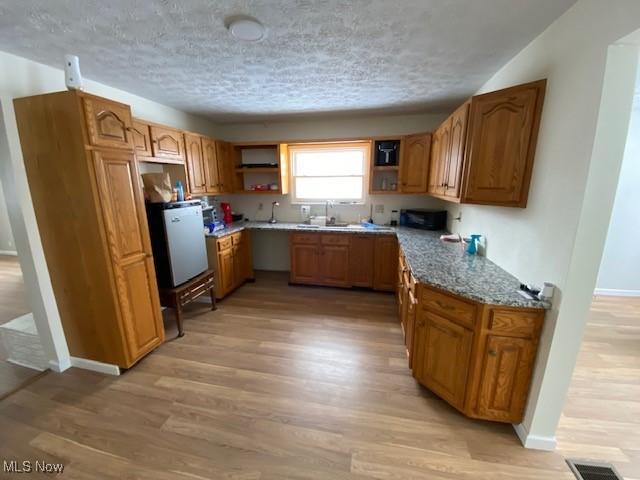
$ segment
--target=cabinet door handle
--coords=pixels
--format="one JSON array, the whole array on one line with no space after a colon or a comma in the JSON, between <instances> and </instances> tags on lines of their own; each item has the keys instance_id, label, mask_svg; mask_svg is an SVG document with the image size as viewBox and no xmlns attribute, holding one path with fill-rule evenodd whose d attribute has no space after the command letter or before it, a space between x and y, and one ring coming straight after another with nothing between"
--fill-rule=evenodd
<instances>
[{"instance_id":1,"label":"cabinet door handle","mask_svg":"<svg viewBox=\"0 0 640 480\"><path fill-rule=\"evenodd\" d=\"M489 350L488 354L491 356L494 356L494 358L497 354L498 353L494 350Z\"/></svg>"}]
</instances>

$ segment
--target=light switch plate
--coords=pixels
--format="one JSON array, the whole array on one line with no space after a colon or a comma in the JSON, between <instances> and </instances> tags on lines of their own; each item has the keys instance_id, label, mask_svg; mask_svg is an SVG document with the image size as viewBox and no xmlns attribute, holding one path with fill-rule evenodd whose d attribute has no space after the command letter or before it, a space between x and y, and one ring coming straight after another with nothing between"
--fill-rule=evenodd
<instances>
[{"instance_id":1,"label":"light switch plate","mask_svg":"<svg viewBox=\"0 0 640 480\"><path fill-rule=\"evenodd\" d=\"M302 205L300 208L300 212L302 217L306 219L307 218L310 216L310 211L311 207L308 205Z\"/></svg>"}]
</instances>

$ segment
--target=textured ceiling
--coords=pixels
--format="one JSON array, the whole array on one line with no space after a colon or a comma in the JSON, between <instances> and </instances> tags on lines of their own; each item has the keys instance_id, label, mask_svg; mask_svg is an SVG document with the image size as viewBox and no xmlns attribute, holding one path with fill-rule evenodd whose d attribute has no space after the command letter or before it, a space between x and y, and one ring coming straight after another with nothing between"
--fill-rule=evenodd
<instances>
[{"instance_id":1,"label":"textured ceiling","mask_svg":"<svg viewBox=\"0 0 640 480\"><path fill-rule=\"evenodd\" d=\"M78 54L84 76L190 112L205 115L219 122L243 121L308 114L369 111L382 112L409 112L446 110L474 91L576 0L234 0L222 1L198 0L1 0L0 5L0 49L50 65L62 66L64 53ZM231 38L224 25L224 18L244 13L258 18L268 29L267 38L259 43L243 43Z\"/></svg>"}]
</instances>

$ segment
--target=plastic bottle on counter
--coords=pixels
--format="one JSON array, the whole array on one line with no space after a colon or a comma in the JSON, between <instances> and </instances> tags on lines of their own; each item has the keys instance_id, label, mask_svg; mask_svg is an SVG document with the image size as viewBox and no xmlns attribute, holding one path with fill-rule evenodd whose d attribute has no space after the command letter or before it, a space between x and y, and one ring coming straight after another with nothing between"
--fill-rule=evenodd
<instances>
[{"instance_id":1,"label":"plastic bottle on counter","mask_svg":"<svg viewBox=\"0 0 640 480\"><path fill-rule=\"evenodd\" d=\"M184 188L181 181L179 179L176 183L176 187L177 199L178 202L181 202L185 200L184 193Z\"/></svg>"}]
</instances>

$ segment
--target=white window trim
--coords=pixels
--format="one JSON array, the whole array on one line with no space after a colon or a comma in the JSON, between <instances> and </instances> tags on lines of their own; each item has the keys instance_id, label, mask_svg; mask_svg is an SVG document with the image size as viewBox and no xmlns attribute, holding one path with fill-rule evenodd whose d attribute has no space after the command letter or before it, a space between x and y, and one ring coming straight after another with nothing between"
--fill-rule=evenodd
<instances>
[{"instance_id":1,"label":"white window trim","mask_svg":"<svg viewBox=\"0 0 640 480\"><path fill-rule=\"evenodd\" d=\"M288 149L289 163L290 204L294 205L323 205L328 201L334 201L336 205L365 205L367 201L366 197L368 192L371 149L371 142L363 140L362 141L342 142L333 142L310 144L312 143L298 144L290 144ZM316 151L321 149L332 150L350 147L360 150L364 150L363 176L361 199L352 201L346 200L336 200L329 198L321 200L315 199L308 200L296 198L296 185L294 171L294 163L293 156L296 151ZM360 175L334 175L337 177L360 177ZM335 176L326 176L325 178L333 178ZM316 178L322 178L324 177L313 177Z\"/></svg>"}]
</instances>

